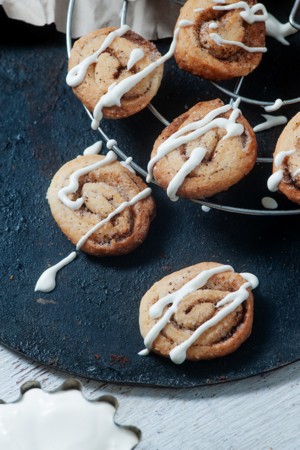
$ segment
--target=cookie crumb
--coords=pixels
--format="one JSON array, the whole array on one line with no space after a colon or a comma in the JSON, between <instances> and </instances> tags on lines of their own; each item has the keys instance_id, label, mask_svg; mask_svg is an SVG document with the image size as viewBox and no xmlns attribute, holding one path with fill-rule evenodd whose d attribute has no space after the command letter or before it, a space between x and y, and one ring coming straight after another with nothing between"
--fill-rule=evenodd
<instances>
[{"instance_id":1,"label":"cookie crumb","mask_svg":"<svg viewBox=\"0 0 300 450\"><path fill-rule=\"evenodd\" d=\"M128 362L129 364L129 359L125 356L123 355L111 354L110 357L110 363L111 365L118 364L122 367L124 367Z\"/></svg>"}]
</instances>

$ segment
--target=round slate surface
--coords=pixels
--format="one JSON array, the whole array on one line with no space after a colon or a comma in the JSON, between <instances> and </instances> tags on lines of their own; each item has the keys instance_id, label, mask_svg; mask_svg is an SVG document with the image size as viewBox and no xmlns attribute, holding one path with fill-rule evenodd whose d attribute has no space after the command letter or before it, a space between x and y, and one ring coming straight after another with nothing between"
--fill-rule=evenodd
<instances>
[{"instance_id":1,"label":"round slate surface","mask_svg":"<svg viewBox=\"0 0 300 450\"><path fill-rule=\"evenodd\" d=\"M71 374L108 382L145 384L160 386L187 387L243 378L270 370L299 359L299 217L258 217L237 215L214 210L204 214L199 205L182 199L173 204L159 188L153 187L157 208L157 216L143 245L131 254L117 258L95 258L82 254L71 264L59 273L57 288L49 294L35 293L34 286L43 270L71 252L74 247L59 230L51 216L45 197L52 176L62 164L75 157L99 138L99 134L91 130L90 121L81 105L65 82L67 63L64 35L56 32L53 26L38 28L8 20L1 11L1 24L9 24L9 33L1 37L1 56L0 81L2 113L1 132L0 265L2 285L0 295L0 339L2 343L41 363L54 366ZM138 310L141 297L154 282L173 271L201 261L214 261L231 265L239 272L253 272L259 277L260 285L255 292L255 321L251 337L236 353L218 360L198 363L186 362L179 366L155 355L141 357L136 353L144 347L138 328ZM227 102L228 98L207 82L180 71L172 60L166 66L164 80L153 104L170 119L199 101L219 97ZM274 41L270 42L270 51L257 71L248 77L242 94L254 92L272 100L299 95L297 77L285 84L287 62L297 69L291 57L299 38L295 36L288 39L294 44L287 48ZM120 147L145 168L152 145L163 126L146 110L135 116L121 121L104 121L104 130L118 141ZM270 165L259 164L247 178L224 194L218 195L215 201L261 209L261 198L270 194L266 187L266 180L270 173ZM282 127L258 134L261 155L270 156ZM261 109L242 105L242 110L252 125L262 122ZM272 195L283 208L296 208L279 194ZM298 111L296 106L283 109L281 113L290 118ZM159 42L160 50L167 51L170 40ZM283 62L270 71L279 56ZM22 39L16 37L16 31L21 32Z\"/></svg>"}]
</instances>

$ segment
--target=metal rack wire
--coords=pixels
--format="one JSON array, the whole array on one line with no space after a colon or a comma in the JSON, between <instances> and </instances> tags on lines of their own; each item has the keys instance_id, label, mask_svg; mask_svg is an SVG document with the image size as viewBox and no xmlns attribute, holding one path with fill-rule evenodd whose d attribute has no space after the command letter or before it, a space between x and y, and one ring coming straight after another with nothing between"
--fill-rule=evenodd
<instances>
[{"instance_id":1,"label":"metal rack wire","mask_svg":"<svg viewBox=\"0 0 300 450\"><path fill-rule=\"evenodd\" d=\"M268 216L290 216L300 214L300 209L277 210L261 209L252 209L236 207L217 203L213 201L201 200L191 200L195 203L214 209L233 213L237 213L245 215ZM211 81L212 85L225 94L229 96L231 103L238 98L243 102L252 105L265 107L273 104L275 102L256 99L243 96L239 93L244 82L245 77L239 77L235 85L235 88L231 91L218 83ZM66 45L69 58L72 46L72 19L76 0L69 0L66 25ZM296 0L289 16L289 20L292 26L300 31L300 25L297 20L300 13L300 0ZM157 119L165 126L169 125L169 121L150 103L147 107ZM128 0L123 0L120 15L120 25L126 24L127 18ZM135 171L146 178L148 172L133 161L130 164ZM112 148L119 157L124 161L129 157L115 144ZM284 106L295 104L300 102L300 96L282 101ZM257 157L257 163L272 163L273 158L263 157ZM111 139L99 125L98 130L106 143ZM171 0L175 3L181 5L185 4L185 0ZM87 113L91 120L94 118L91 112L84 106ZM154 180L152 184L156 184Z\"/></svg>"}]
</instances>

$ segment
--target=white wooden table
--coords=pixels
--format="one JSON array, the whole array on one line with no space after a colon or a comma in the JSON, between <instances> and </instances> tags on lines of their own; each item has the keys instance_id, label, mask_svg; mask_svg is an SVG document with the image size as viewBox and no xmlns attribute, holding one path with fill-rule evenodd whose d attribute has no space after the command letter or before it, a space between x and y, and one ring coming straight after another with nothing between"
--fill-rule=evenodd
<instances>
[{"instance_id":1,"label":"white wooden table","mask_svg":"<svg viewBox=\"0 0 300 450\"><path fill-rule=\"evenodd\" d=\"M84 387L84 395L91 399L104 394L110 394L116 397L120 405L116 418L118 423L135 425L141 429L143 434L141 442L137 448L141 450L279 450L300 450L300 362L266 374L235 382L190 389L169 389L121 386L80 379ZM18 398L20 386L25 382L33 380L39 381L45 390L50 391L61 385L69 376L49 369L41 365L32 362L0 346L0 400L12 401Z\"/></svg>"}]
</instances>

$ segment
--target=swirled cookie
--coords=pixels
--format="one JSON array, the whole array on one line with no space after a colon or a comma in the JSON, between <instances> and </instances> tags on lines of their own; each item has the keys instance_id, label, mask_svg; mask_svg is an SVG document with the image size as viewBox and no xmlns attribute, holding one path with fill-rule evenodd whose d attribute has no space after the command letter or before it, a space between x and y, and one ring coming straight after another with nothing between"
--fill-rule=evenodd
<instances>
[{"instance_id":1,"label":"swirled cookie","mask_svg":"<svg viewBox=\"0 0 300 450\"><path fill-rule=\"evenodd\" d=\"M110 152L106 157L99 155L85 155L68 162L60 168L53 178L47 193L47 196L53 217L64 234L79 248L85 252L97 256L118 255L129 253L142 243L147 235L150 223L155 214L155 206L154 201L150 194L151 190L147 187L141 179L118 162L114 153Z\"/></svg>"},{"instance_id":2,"label":"swirled cookie","mask_svg":"<svg viewBox=\"0 0 300 450\"><path fill-rule=\"evenodd\" d=\"M119 29L112 27L97 30L77 40L70 53L67 81L72 87L75 94L92 113L100 99L119 83L140 72L151 63L158 60L161 56L155 45L132 31L127 26ZM116 119L129 116L138 112L147 106L155 95L160 85L163 73L163 65L160 65L133 86L114 102L110 99L108 103L114 104L102 108L101 112L105 118Z\"/></svg>"},{"instance_id":3,"label":"swirled cookie","mask_svg":"<svg viewBox=\"0 0 300 450\"><path fill-rule=\"evenodd\" d=\"M268 183L269 188L273 191L278 189L290 200L299 204L300 204L300 113L297 113L288 123L279 137L273 157L273 174Z\"/></svg>"},{"instance_id":4,"label":"swirled cookie","mask_svg":"<svg viewBox=\"0 0 300 450\"><path fill-rule=\"evenodd\" d=\"M178 41L175 53L175 59L180 68L209 80L220 80L247 75L255 69L261 61L262 53L266 51L265 44L265 25L264 20L268 17L265 8L252 11L256 1L252 0L244 2L245 8L241 7L241 3L234 0L228 0L225 5L220 5L208 0L188 0L182 8L177 23L183 20L191 20L193 25L181 28L179 32Z\"/></svg>"},{"instance_id":5,"label":"swirled cookie","mask_svg":"<svg viewBox=\"0 0 300 450\"><path fill-rule=\"evenodd\" d=\"M253 296L251 290L259 284L257 278L251 274L239 274L234 272L231 266L210 262L204 262L181 270L165 277L154 284L142 298L140 306L140 329L146 348L163 356L168 356L176 363L182 363L185 359L192 360L212 359L226 355L236 350L251 334L253 319Z\"/></svg>"},{"instance_id":6,"label":"swirled cookie","mask_svg":"<svg viewBox=\"0 0 300 450\"><path fill-rule=\"evenodd\" d=\"M237 107L223 104L221 100L218 99L199 103L177 118L168 126L163 131L155 142L151 155L151 159L148 165L148 182L153 176L159 185L165 189L172 200L176 200L179 196L191 199L198 199L212 196L219 192L226 190L247 175L254 165L257 157L257 144L255 134L246 119L242 116L240 111Z\"/></svg>"}]
</instances>

